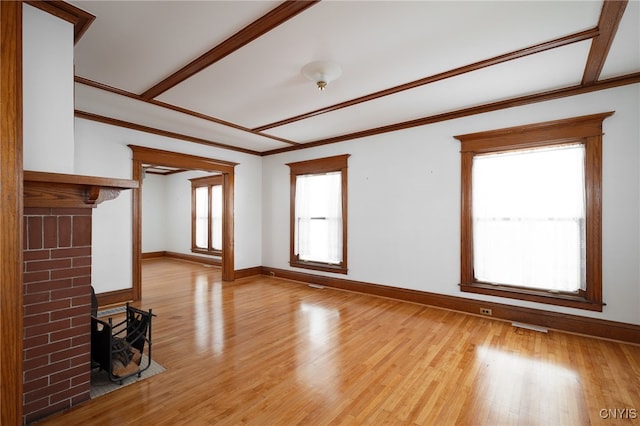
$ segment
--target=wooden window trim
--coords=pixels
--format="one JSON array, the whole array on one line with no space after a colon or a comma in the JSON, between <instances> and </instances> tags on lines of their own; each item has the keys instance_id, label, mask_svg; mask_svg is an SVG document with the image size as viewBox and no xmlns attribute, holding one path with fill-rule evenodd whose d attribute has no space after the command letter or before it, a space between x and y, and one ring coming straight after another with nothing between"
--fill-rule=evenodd
<instances>
[{"instance_id":1,"label":"wooden window trim","mask_svg":"<svg viewBox=\"0 0 640 426\"><path fill-rule=\"evenodd\" d=\"M602 312L603 304L602 298L602 122L614 112L604 113L464 135L455 136L461 143L461 291L516 299ZM472 163L475 155L488 153L567 144L576 142L584 144L585 148L586 233L586 290L577 293L561 293L514 286L498 285L476 280L474 273L472 203Z\"/></svg>"},{"instance_id":2,"label":"wooden window trim","mask_svg":"<svg viewBox=\"0 0 640 426\"><path fill-rule=\"evenodd\" d=\"M295 267L327 272L346 274L348 273L347 262L347 230L348 214L347 202L348 198L347 189L348 185L347 164L350 154L346 154L336 156L304 161L287 164L290 168L290 266ZM298 175L302 175L335 172L337 171L341 172L342 210L342 262L336 265L323 262L308 261L300 260L294 251L295 227L295 210L296 188L296 179Z\"/></svg>"},{"instance_id":3,"label":"wooden window trim","mask_svg":"<svg viewBox=\"0 0 640 426\"><path fill-rule=\"evenodd\" d=\"M215 175L189 179L191 182L192 187L191 200L191 251L194 253L216 256L222 256L222 250L212 248L210 234L208 237L208 248L204 249L196 246L196 189L202 187L208 187L208 199L211 200L213 186L223 186L223 175ZM212 212L211 201L208 204L208 229L211 230L212 226ZM222 202L224 203L224 196ZM223 206L223 213L224 211L224 205Z\"/></svg>"}]
</instances>

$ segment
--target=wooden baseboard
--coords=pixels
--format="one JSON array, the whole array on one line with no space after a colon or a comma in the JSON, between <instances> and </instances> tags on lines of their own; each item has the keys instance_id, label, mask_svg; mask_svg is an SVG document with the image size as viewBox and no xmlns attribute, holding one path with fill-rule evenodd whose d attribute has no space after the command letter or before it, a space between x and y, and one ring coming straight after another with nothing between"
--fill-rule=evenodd
<instances>
[{"instance_id":1,"label":"wooden baseboard","mask_svg":"<svg viewBox=\"0 0 640 426\"><path fill-rule=\"evenodd\" d=\"M530 324L567 332L633 343L640 344L640 325L631 324L529 308L493 302L487 302L455 296L445 295L344 279L317 275L262 266L234 271L236 279L257 275L275 276L287 279L372 295L400 300L478 315L481 308L491 309L494 319ZM102 299L108 293L98 294L99 305L123 302L132 299L132 289L118 291L103 304ZM164 256L203 263L209 259L169 252L164 252Z\"/></svg>"},{"instance_id":2,"label":"wooden baseboard","mask_svg":"<svg viewBox=\"0 0 640 426\"><path fill-rule=\"evenodd\" d=\"M210 264L210 265L221 266L221 260L217 259L208 259L203 257L167 251L159 251L155 252L149 252L140 254L142 259L148 259L162 257L167 257L199 263ZM257 266L255 267L235 270L234 275L236 279L244 278L262 274L262 267Z\"/></svg>"},{"instance_id":3,"label":"wooden baseboard","mask_svg":"<svg viewBox=\"0 0 640 426\"><path fill-rule=\"evenodd\" d=\"M169 251L157 251L155 252L149 252L141 254L141 259L147 259L163 257L167 257L171 258L184 260L192 262L204 264L217 266L221 266L221 260L214 258L209 258L200 256L181 253Z\"/></svg>"},{"instance_id":4,"label":"wooden baseboard","mask_svg":"<svg viewBox=\"0 0 640 426\"><path fill-rule=\"evenodd\" d=\"M133 288L128 288L130 289L125 289L107 292L96 294L97 299L99 307L102 307L117 304L123 304L129 301L133 301Z\"/></svg>"},{"instance_id":5,"label":"wooden baseboard","mask_svg":"<svg viewBox=\"0 0 640 426\"><path fill-rule=\"evenodd\" d=\"M141 259L145 259L156 258L165 256L165 252L163 251L155 251L157 252L153 252L141 253Z\"/></svg>"},{"instance_id":6,"label":"wooden baseboard","mask_svg":"<svg viewBox=\"0 0 640 426\"><path fill-rule=\"evenodd\" d=\"M220 259L209 258L193 255L187 254L168 251L164 251L164 256L167 257L184 260L197 263L216 266L221 266L222 264Z\"/></svg>"},{"instance_id":7,"label":"wooden baseboard","mask_svg":"<svg viewBox=\"0 0 640 426\"><path fill-rule=\"evenodd\" d=\"M491 318L530 324L567 332L640 344L640 325L631 324L580 316L547 311L492 302L487 302L460 297L399 288L362 282L266 267L261 267L262 274L356 292L406 301L473 314L479 315L481 307L493 310Z\"/></svg>"},{"instance_id":8,"label":"wooden baseboard","mask_svg":"<svg viewBox=\"0 0 640 426\"><path fill-rule=\"evenodd\" d=\"M258 266L258 267L249 268L237 270L234 271L235 277L237 279L244 278L257 275L261 275L262 273L262 267Z\"/></svg>"}]
</instances>

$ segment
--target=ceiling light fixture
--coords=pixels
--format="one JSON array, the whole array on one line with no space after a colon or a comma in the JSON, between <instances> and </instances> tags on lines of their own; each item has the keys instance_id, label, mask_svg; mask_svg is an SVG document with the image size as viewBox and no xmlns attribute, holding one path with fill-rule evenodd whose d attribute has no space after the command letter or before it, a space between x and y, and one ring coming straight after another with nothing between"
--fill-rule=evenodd
<instances>
[{"instance_id":1,"label":"ceiling light fixture","mask_svg":"<svg viewBox=\"0 0 640 426\"><path fill-rule=\"evenodd\" d=\"M320 91L324 90L328 83L335 80L341 76L342 70L338 64L328 61L316 61L305 65L302 69L302 74L308 79L315 82Z\"/></svg>"}]
</instances>

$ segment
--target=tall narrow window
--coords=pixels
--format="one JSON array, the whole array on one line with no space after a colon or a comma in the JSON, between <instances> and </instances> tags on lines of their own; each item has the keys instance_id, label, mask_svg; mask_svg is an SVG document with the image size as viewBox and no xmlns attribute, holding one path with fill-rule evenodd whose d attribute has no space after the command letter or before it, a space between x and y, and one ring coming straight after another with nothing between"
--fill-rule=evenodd
<instances>
[{"instance_id":1,"label":"tall narrow window","mask_svg":"<svg viewBox=\"0 0 640 426\"><path fill-rule=\"evenodd\" d=\"M201 249L206 250L208 247L209 214L209 186L195 187L195 231L194 229L195 237L195 243L193 244L196 249Z\"/></svg>"},{"instance_id":2,"label":"tall narrow window","mask_svg":"<svg viewBox=\"0 0 640 426\"><path fill-rule=\"evenodd\" d=\"M288 164L291 169L291 223L290 262L292 266L347 274L347 163L348 155L333 157Z\"/></svg>"},{"instance_id":3,"label":"tall narrow window","mask_svg":"<svg viewBox=\"0 0 640 426\"><path fill-rule=\"evenodd\" d=\"M612 113L594 115L455 137L462 142L461 291L479 293L592 310L602 311L601 244L601 193L602 121Z\"/></svg>"},{"instance_id":4,"label":"tall narrow window","mask_svg":"<svg viewBox=\"0 0 640 426\"><path fill-rule=\"evenodd\" d=\"M222 190L222 176L217 175L200 178L191 179L192 189L192 251L205 254L221 255L222 251L222 210L223 205Z\"/></svg>"},{"instance_id":5,"label":"tall narrow window","mask_svg":"<svg viewBox=\"0 0 640 426\"><path fill-rule=\"evenodd\" d=\"M222 203L223 205L222 196L222 183L211 186L211 197L210 195L211 203L211 230L209 234L210 236L211 246L214 251L220 252L222 249Z\"/></svg>"}]
</instances>

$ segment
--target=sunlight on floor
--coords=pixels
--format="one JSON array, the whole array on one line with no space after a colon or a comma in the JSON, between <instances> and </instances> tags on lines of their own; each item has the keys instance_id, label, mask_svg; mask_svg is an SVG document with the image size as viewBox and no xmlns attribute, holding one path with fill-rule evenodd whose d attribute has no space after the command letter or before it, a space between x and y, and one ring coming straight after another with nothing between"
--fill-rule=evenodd
<instances>
[{"instance_id":1,"label":"sunlight on floor","mask_svg":"<svg viewBox=\"0 0 640 426\"><path fill-rule=\"evenodd\" d=\"M214 355L219 355L223 353L225 340L224 329L224 316L222 298L222 284L219 282L210 283L211 278L206 275L198 275L195 280L194 305L195 314L196 346L198 349L204 351L211 350Z\"/></svg>"},{"instance_id":2,"label":"sunlight on floor","mask_svg":"<svg viewBox=\"0 0 640 426\"><path fill-rule=\"evenodd\" d=\"M480 417L494 424L513 424L522 418L536 418L541 420L543 424L553 424L564 418L580 418L580 412L584 412L585 408L582 403L582 390L578 373L571 369L513 352L509 352L480 345L476 350L475 360L478 373L474 390L474 405L478 408ZM483 400L484 395L491 396L491 400Z\"/></svg>"},{"instance_id":3,"label":"sunlight on floor","mask_svg":"<svg viewBox=\"0 0 640 426\"><path fill-rule=\"evenodd\" d=\"M303 302L300 306L298 317L298 343L296 347L297 354L296 373L298 379L310 392L321 395L325 398L335 398L338 394L337 383L341 378L336 364L339 357L339 342L336 336L340 326L340 314L338 310Z\"/></svg>"}]
</instances>

